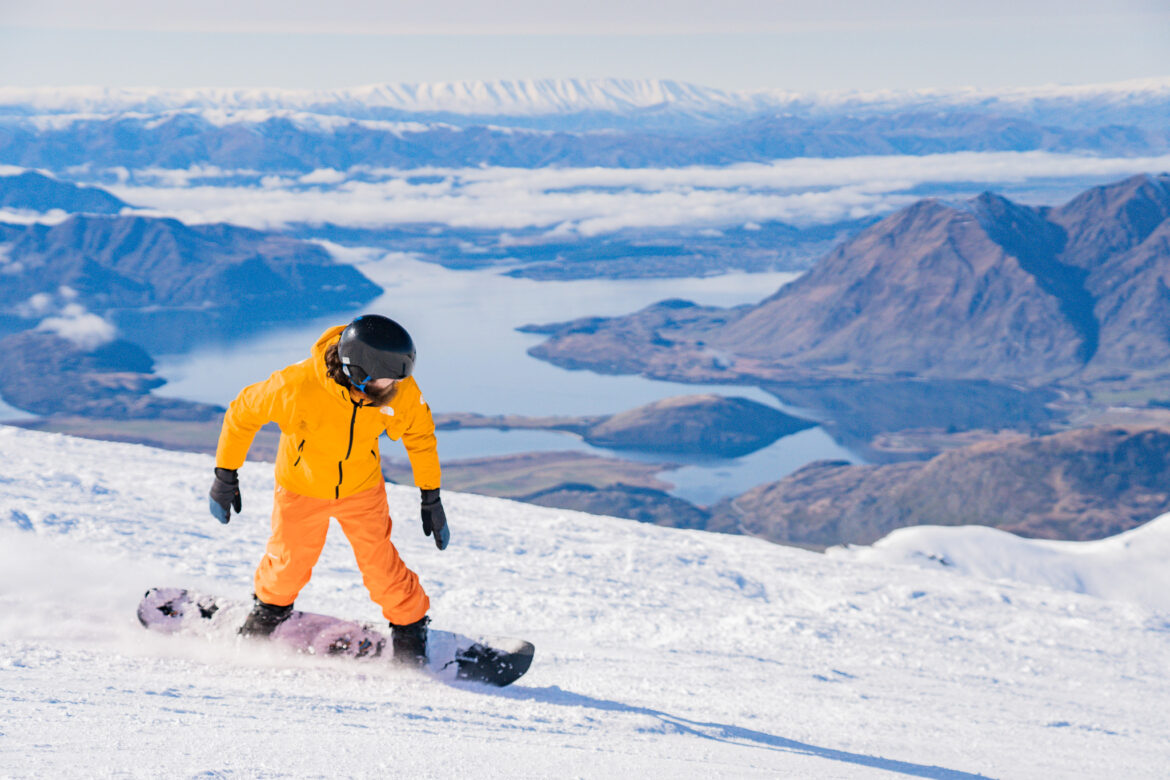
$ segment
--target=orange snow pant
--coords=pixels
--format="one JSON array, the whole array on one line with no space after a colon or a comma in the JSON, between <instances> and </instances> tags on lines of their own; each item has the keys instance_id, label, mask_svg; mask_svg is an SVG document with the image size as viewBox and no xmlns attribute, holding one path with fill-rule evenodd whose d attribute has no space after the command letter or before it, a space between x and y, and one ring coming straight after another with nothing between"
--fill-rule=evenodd
<instances>
[{"instance_id":1,"label":"orange snow pant","mask_svg":"<svg viewBox=\"0 0 1170 780\"><path fill-rule=\"evenodd\" d=\"M255 596L267 603L282 606L292 604L303 587L307 584L324 545L330 521L336 518L351 545L365 585L373 601L380 605L387 620L396 624L408 624L421 619L429 610L429 600L415 573L406 567L390 540L392 526L384 484L344 498L331 500L302 496L280 487L276 487L272 523L272 534L254 578Z\"/></svg>"}]
</instances>

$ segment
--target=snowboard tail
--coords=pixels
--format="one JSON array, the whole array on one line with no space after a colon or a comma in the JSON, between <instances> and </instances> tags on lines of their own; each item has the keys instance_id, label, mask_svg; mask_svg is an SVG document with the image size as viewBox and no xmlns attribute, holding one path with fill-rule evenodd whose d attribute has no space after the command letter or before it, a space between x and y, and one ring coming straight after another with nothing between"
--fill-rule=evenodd
<instances>
[{"instance_id":1,"label":"snowboard tail","mask_svg":"<svg viewBox=\"0 0 1170 780\"><path fill-rule=\"evenodd\" d=\"M428 649L427 671L440 679L476 682L501 687L511 684L526 673L533 661L534 645L523 640L498 637L473 638L437 629L428 629L427 645ZM137 609L138 620L146 629L162 633L213 636L234 636L250 610L250 605L180 588L152 588L146 592ZM389 637L371 625L324 615L293 610L267 640L306 654L345 657L357 660L377 660L392 661Z\"/></svg>"}]
</instances>

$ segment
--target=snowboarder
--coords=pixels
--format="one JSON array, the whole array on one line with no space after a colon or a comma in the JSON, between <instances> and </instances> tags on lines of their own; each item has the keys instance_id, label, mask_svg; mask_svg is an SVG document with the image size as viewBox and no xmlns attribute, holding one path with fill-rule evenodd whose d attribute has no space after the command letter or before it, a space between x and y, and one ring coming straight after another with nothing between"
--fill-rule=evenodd
<instances>
[{"instance_id":1,"label":"snowboarder","mask_svg":"<svg viewBox=\"0 0 1170 780\"><path fill-rule=\"evenodd\" d=\"M440 497L440 472L432 416L412 375L416 351L407 331L388 317L364 314L347 325L330 328L316 341L309 358L273 373L267 380L245 387L227 409L218 443L214 480L210 493L210 512L222 523L229 523L232 509L242 511L238 474L257 431L268 422L277 422L281 431L275 468L276 483L271 536L254 577L254 606L239 632L248 636L268 636L291 612L298 593L307 584L325 541L330 520L336 518L350 543L370 598L380 605L391 627L394 659L419 665L425 663L429 600L416 574L405 566L391 540L391 524L377 441L382 433L404 442L420 494L423 532L433 536L439 551L447 548L449 531Z\"/></svg>"}]
</instances>

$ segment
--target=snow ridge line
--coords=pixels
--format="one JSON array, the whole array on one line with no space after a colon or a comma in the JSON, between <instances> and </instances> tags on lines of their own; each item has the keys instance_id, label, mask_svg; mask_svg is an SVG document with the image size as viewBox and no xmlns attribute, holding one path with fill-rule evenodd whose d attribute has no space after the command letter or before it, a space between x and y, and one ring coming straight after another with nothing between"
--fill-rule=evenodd
<instances>
[{"instance_id":1,"label":"snow ridge line","mask_svg":"<svg viewBox=\"0 0 1170 780\"><path fill-rule=\"evenodd\" d=\"M68 87L0 87L0 104L16 115L71 113L116 114L131 111L151 114L179 108L221 109L296 109L341 116L362 116L372 110L498 116L530 116L598 112L626 114L652 109L701 114L748 114L766 111L869 110L958 107L984 109L995 106L1019 109L1048 101L1098 103L1101 107L1170 101L1170 76L1099 84L1042 86L992 89L974 88L904 90L802 92L779 89L730 91L666 79L538 79L377 84L326 90L308 90L269 88L173 88L72 86Z\"/></svg>"}]
</instances>

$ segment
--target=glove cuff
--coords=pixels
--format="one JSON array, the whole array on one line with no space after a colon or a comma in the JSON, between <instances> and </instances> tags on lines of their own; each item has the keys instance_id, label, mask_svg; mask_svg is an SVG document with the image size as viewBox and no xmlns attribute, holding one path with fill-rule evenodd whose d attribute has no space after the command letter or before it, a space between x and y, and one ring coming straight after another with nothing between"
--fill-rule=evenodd
<instances>
[{"instance_id":1,"label":"glove cuff","mask_svg":"<svg viewBox=\"0 0 1170 780\"><path fill-rule=\"evenodd\" d=\"M434 489L420 489L421 499L421 503L425 505L437 503L440 501L440 491L439 487Z\"/></svg>"},{"instance_id":2,"label":"glove cuff","mask_svg":"<svg viewBox=\"0 0 1170 780\"><path fill-rule=\"evenodd\" d=\"M238 470L215 467L214 471L217 479L229 484L238 484Z\"/></svg>"}]
</instances>

